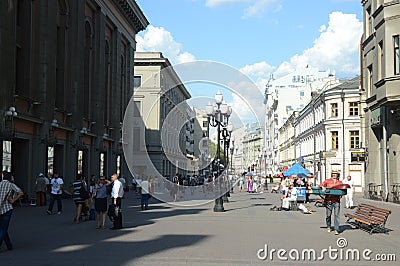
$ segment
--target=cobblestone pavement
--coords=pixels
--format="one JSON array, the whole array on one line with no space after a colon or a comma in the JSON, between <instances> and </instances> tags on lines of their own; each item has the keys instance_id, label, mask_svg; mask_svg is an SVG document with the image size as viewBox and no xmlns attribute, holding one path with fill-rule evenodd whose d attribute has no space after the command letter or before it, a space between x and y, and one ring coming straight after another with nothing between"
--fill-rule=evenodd
<instances>
[{"instance_id":1,"label":"cobblestone pavement","mask_svg":"<svg viewBox=\"0 0 400 266\"><path fill-rule=\"evenodd\" d=\"M355 204L366 202L392 210L386 226L391 230L388 234L379 233L370 235L345 223L344 213L355 211L346 209L342 203L341 216L341 233L338 237L325 231L325 209L316 207L311 203L307 205L315 211L311 214L289 211L270 211L271 206L280 205L280 195L271 193L255 194L234 192L229 199L230 203L224 203L225 213L213 213L213 203L189 208L181 208L152 200L148 211L140 211L138 195L128 192L123 203L123 218L124 230L95 229L96 224L93 220L74 225L73 219L75 210L72 200L63 200L64 209L62 214L47 215L44 207L27 206L18 208L14 211L9 232L15 247L13 251L5 251L4 243L0 252L0 265L297 265L301 264L330 265L338 264L349 265L373 265L377 263L374 256L394 254L400 261L400 204L366 200L356 195ZM317 260L301 260L302 253L315 249ZM359 250L360 260L346 260L346 254L353 249ZM365 249L371 250L370 256L373 260L367 261L361 257ZM288 260L279 259L278 252L279 248L287 252L281 255ZM381 265L398 265L393 261L384 261ZM296 249L299 254L299 260L296 259ZM267 254L265 260L258 258ZM329 248L332 253L330 259ZM334 259L335 253L339 257Z\"/></svg>"}]
</instances>

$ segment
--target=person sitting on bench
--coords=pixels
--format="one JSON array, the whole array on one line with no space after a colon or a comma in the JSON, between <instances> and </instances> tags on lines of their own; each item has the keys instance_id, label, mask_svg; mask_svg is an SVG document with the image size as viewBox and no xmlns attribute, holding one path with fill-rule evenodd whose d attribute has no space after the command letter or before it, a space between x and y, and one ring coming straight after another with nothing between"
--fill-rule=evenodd
<instances>
[{"instance_id":1,"label":"person sitting on bench","mask_svg":"<svg viewBox=\"0 0 400 266\"><path fill-rule=\"evenodd\" d=\"M297 190L293 183L290 183L290 186L283 199L282 200L282 210L289 210L289 206L291 201L297 201Z\"/></svg>"},{"instance_id":2,"label":"person sitting on bench","mask_svg":"<svg viewBox=\"0 0 400 266\"><path fill-rule=\"evenodd\" d=\"M270 192L273 193L280 193L279 189L280 187L280 186L279 182L276 182L276 185L272 187Z\"/></svg>"}]
</instances>

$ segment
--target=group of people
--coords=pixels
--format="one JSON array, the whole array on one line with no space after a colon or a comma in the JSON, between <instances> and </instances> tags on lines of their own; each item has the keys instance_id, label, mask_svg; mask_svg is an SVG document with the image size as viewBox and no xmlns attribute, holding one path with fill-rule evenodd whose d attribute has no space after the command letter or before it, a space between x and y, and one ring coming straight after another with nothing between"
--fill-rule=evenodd
<instances>
[{"instance_id":1,"label":"group of people","mask_svg":"<svg viewBox=\"0 0 400 266\"><path fill-rule=\"evenodd\" d=\"M340 205L341 195L336 195L328 194L324 196L324 205L326 209L326 213L325 220L327 231L330 232L332 231L332 215L334 222L333 231L336 236L340 233L339 229L340 219ZM280 210L289 210L290 202L297 201L297 196L298 192L295 184L312 187L311 183L308 185L306 181L298 182L299 179L293 178L290 183L288 189L286 186L286 179L283 180L281 184L277 183L276 186L271 189L271 192L278 191L280 190L283 194L281 198L282 200L282 205ZM346 192L345 199L346 208L353 208L354 181L352 180L350 175L346 178L342 180L339 180L339 172L331 172L331 178L327 179L318 186L323 192L328 188L333 188L338 185L343 184L347 184L349 185ZM308 198L305 200L308 201Z\"/></svg>"},{"instance_id":2,"label":"group of people","mask_svg":"<svg viewBox=\"0 0 400 266\"><path fill-rule=\"evenodd\" d=\"M109 207L108 204L108 197L111 196L111 206L113 207L114 215L110 215L113 221L113 227L109 229L122 229L122 222L121 205L125 190L124 189L124 184L120 179L117 174L113 174L110 181L105 178L105 176L101 176L96 183L95 175L92 175L89 181L89 188L83 175L78 174L75 181L73 183L73 199L76 206L76 210L75 223L80 223L82 220L82 214L88 212L90 203L88 202L91 201L94 205L94 209L96 213L97 229L105 229L106 215Z\"/></svg>"}]
</instances>

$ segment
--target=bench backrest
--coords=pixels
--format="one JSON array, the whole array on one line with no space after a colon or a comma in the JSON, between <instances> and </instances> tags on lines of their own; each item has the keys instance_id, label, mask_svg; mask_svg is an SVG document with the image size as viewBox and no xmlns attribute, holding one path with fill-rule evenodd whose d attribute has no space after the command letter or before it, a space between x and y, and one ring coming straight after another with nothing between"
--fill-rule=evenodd
<instances>
[{"instance_id":1,"label":"bench backrest","mask_svg":"<svg viewBox=\"0 0 400 266\"><path fill-rule=\"evenodd\" d=\"M383 209L372 205L366 204L359 204L357 208L355 214L363 216L368 217L375 220L376 222L383 223L386 221L391 212L390 210Z\"/></svg>"}]
</instances>

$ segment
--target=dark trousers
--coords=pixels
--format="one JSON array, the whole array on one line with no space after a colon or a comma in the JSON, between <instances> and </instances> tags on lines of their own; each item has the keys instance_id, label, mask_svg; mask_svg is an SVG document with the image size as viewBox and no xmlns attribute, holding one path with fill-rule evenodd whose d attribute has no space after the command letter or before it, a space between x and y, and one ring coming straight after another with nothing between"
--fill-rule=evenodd
<instances>
[{"instance_id":1,"label":"dark trousers","mask_svg":"<svg viewBox=\"0 0 400 266\"><path fill-rule=\"evenodd\" d=\"M12 250L13 248L10 237L9 238L8 229L12 213L12 210L0 215L0 248L4 240L6 244L8 250Z\"/></svg>"},{"instance_id":2,"label":"dark trousers","mask_svg":"<svg viewBox=\"0 0 400 266\"><path fill-rule=\"evenodd\" d=\"M122 217L121 208L122 202L122 198L117 198L116 203L116 205L119 209L117 217L114 219L113 224L113 228L116 229L122 229Z\"/></svg>"},{"instance_id":3,"label":"dark trousers","mask_svg":"<svg viewBox=\"0 0 400 266\"><path fill-rule=\"evenodd\" d=\"M141 197L141 207L142 211L145 206L146 211L148 208L149 198L149 194L142 194Z\"/></svg>"},{"instance_id":4,"label":"dark trousers","mask_svg":"<svg viewBox=\"0 0 400 266\"><path fill-rule=\"evenodd\" d=\"M51 212L52 212L55 200L57 200L57 204L58 212L61 212L62 210L62 197L61 199L62 195L60 194L50 194L50 202L48 210Z\"/></svg>"},{"instance_id":5,"label":"dark trousers","mask_svg":"<svg viewBox=\"0 0 400 266\"><path fill-rule=\"evenodd\" d=\"M45 206L46 204L46 193L41 191L36 192L37 196L36 197L36 205L39 206Z\"/></svg>"}]
</instances>

